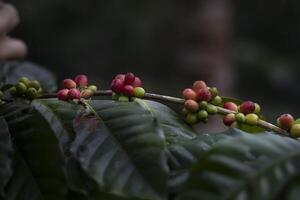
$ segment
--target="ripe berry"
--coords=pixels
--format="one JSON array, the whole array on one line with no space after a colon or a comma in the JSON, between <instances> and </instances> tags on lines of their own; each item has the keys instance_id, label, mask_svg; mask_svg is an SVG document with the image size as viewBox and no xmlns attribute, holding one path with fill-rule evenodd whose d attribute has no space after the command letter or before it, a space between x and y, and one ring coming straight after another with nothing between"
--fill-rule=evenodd
<instances>
[{"instance_id":1,"label":"ripe berry","mask_svg":"<svg viewBox=\"0 0 300 200\"><path fill-rule=\"evenodd\" d=\"M278 119L278 126L283 129L288 130L290 129L294 122L294 119L292 115L288 114L285 114L281 115Z\"/></svg>"},{"instance_id":2,"label":"ripe berry","mask_svg":"<svg viewBox=\"0 0 300 200\"><path fill-rule=\"evenodd\" d=\"M237 113L235 116L236 121L239 123L244 123L245 121L245 115L242 113Z\"/></svg>"},{"instance_id":3,"label":"ripe berry","mask_svg":"<svg viewBox=\"0 0 300 200\"><path fill-rule=\"evenodd\" d=\"M116 75L114 79L119 79L123 81L124 83L125 79L125 75L123 74L119 74L117 75Z\"/></svg>"},{"instance_id":4,"label":"ripe berry","mask_svg":"<svg viewBox=\"0 0 300 200\"><path fill-rule=\"evenodd\" d=\"M255 109L254 113L259 114L261 110L261 108L259 104L255 103Z\"/></svg>"},{"instance_id":5,"label":"ripe berry","mask_svg":"<svg viewBox=\"0 0 300 200\"><path fill-rule=\"evenodd\" d=\"M300 136L300 124L294 124L293 126L292 124L291 131L290 132L292 137L295 138L299 138Z\"/></svg>"},{"instance_id":6,"label":"ripe berry","mask_svg":"<svg viewBox=\"0 0 300 200\"><path fill-rule=\"evenodd\" d=\"M97 86L93 85L89 85L88 88L90 90L94 93L97 91Z\"/></svg>"},{"instance_id":7,"label":"ripe berry","mask_svg":"<svg viewBox=\"0 0 300 200\"><path fill-rule=\"evenodd\" d=\"M28 87L30 83L30 80L26 77L22 77L19 79L20 80L18 81L23 83Z\"/></svg>"},{"instance_id":8,"label":"ripe berry","mask_svg":"<svg viewBox=\"0 0 300 200\"><path fill-rule=\"evenodd\" d=\"M203 88L199 90L197 95L197 99L201 101L210 101L212 97L211 93L208 88Z\"/></svg>"},{"instance_id":9,"label":"ripe berry","mask_svg":"<svg viewBox=\"0 0 300 200\"><path fill-rule=\"evenodd\" d=\"M145 90L141 87L135 87L133 91L135 97L139 98L143 98L145 94Z\"/></svg>"},{"instance_id":10,"label":"ripe berry","mask_svg":"<svg viewBox=\"0 0 300 200\"><path fill-rule=\"evenodd\" d=\"M114 79L111 84L111 89L115 92L120 93L122 92L124 87L123 82L121 79Z\"/></svg>"},{"instance_id":11,"label":"ripe berry","mask_svg":"<svg viewBox=\"0 0 300 200\"><path fill-rule=\"evenodd\" d=\"M184 107L189 111L192 112L197 112L199 108L199 106L197 102L193 100L189 100L185 101Z\"/></svg>"},{"instance_id":12,"label":"ripe berry","mask_svg":"<svg viewBox=\"0 0 300 200\"><path fill-rule=\"evenodd\" d=\"M71 79L64 79L63 82L63 88L68 89L76 88L76 83Z\"/></svg>"},{"instance_id":13,"label":"ripe berry","mask_svg":"<svg viewBox=\"0 0 300 200\"><path fill-rule=\"evenodd\" d=\"M123 89L122 93L126 96L128 97L132 97L134 94L134 88L130 85L126 85Z\"/></svg>"},{"instance_id":14,"label":"ripe berry","mask_svg":"<svg viewBox=\"0 0 300 200\"><path fill-rule=\"evenodd\" d=\"M134 83L135 79L135 75L132 73L127 73L125 76L124 84L127 85L132 85Z\"/></svg>"},{"instance_id":15,"label":"ripe berry","mask_svg":"<svg viewBox=\"0 0 300 200\"><path fill-rule=\"evenodd\" d=\"M208 117L208 112L205 110L200 110L197 115L198 119L201 121L206 121Z\"/></svg>"},{"instance_id":16,"label":"ripe berry","mask_svg":"<svg viewBox=\"0 0 300 200\"><path fill-rule=\"evenodd\" d=\"M125 96L124 97L123 95L119 97L118 100L120 102L129 102L129 97Z\"/></svg>"},{"instance_id":17,"label":"ripe berry","mask_svg":"<svg viewBox=\"0 0 300 200\"><path fill-rule=\"evenodd\" d=\"M208 104L207 108L207 112L210 114L216 114L218 111L217 107L213 105L209 104Z\"/></svg>"},{"instance_id":18,"label":"ripe berry","mask_svg":"<svg viewBox=\"0 0 300 200\"><path fill-rule=\"evenodd\" d=\"M29 87L34 88L37 90L41 87L41 86L39 82L40 81L35 80L31 80L33 81L30 81L28 88L31 88Z\"/></svg>"},{"instance_id":19,"label":"ripe berry","mask_svg":"<svg viewBox=\"0 0 300 200\"><path fill-rule=\"evenodd\" d=\"M197 114L190 113L188 114L187 114L186 118L186 122L191 125L193 125L197 123L198 121Z\"/></svg>"},{"instance_id":20,"label":"ripe berry","mask_svg":"<svg viewBox=\"0 0 300 200\"><path fill-rule=\"evenodd\" d=\"M218 89L215 87L213 87L209 89L212 95L212 97L216 97L218 94Z\"/></svg>"},{"instance_id":21,"label":"ripe berry","mask_svg":"<svg viewBox=\"0 0 300 200\"><path fill-rule=\"evenodd\" d=\"M235 103L231 102L226 102L223 106L223 108L236 112L238 112L238 107Z\"/></svg>"},{"instance_id":22,"label":"ripe berry","mask_svg":"<svg viewBox=\"0 0 300 200\"><path fill-rule=\"evenodd\" d=\"M222 98L219 96L215 96L212 100L211 102L213 105L220 106L222 103Z\"/></svg>"},{"instance_id":23,"label":"ripe berry","mask_svg":"<svg viewBox=\"0 0 300 200\"><path fill-rule=\"evenodd\" d=\"M244 113L246 115L252 113L256 112L255 111L255 103L254 103L251 101L247 101L243 102L240 106L240 112Z\"/></svg>"},{"instance_id":24,"label":"ripe berry","mask_svg":"<svg viewBox=\"0 0 300 200\"><path fill-rule=\"evenodd\" d=\"M139 77L135 77L135 79L133 83L132 82L132 86L135 88L136 87L141 87L142 86L142 82L140 78Z\"/></svg>"},{"instance_id":25,"label":"ripe berry","mask_svg":"<svg viewBox=\"0 0 300 200\"><path fill-rule=\"evenodd\" d=\"M68 92L69 94L69 89L61 89L63 90L59 90L57 94L57 98L60 100L68 100L69 99Z\"/></svg>"},{"instance_id":26,"label":"ripe berry","mask_svg":"<svg viewBox=\"0 0 300 200\"><path fill-rule=\"evenodd\" d=\"M79 90L74 88L72 89L70 89L68 93L69 99L73 100L74 99L80 99L81 98L81 94Z\"/></svg>"},{"instance_id":27,"label":"ripe berry","mask_svg":"<svg viewBox=\"0 0 300 200\"><path fill-rule=\"evenodd\" d=\"M88 89L84 89L81 93L81 97L85 99L88 99L92 97L94 93L92 90Z\"/></svg>"},{"instance_id":28,"label":"ripe berry","mask_svg":"<svg viewBox=\"0 0 300 200\"><path fill-rule=\"evenodd\" d=\"M223 119L223 123L227 126L231 126L235 121L235 114L231 113L226 115L225 115Z\"/></svg>"},{"instance_id":29,"label":"ripe berry","mask_svg":"<svg viewBox=\"0 0 300 200\"><path fill-rule=\"evenodd\" d=\"M36 89L34 88L29 88L26 92L26 97L30 99L34 99L38 97L38 93Z\"/></svg>"},{"instance_id":30,"label":"ripe berry","mask_svg":"<svg viewBox=\"0 0 300 200\"><path fill-rule=\"evenodd\" d=\"M205 101L201 101L199 104L199 108L203 110L206 110L207 109L208 103Z\"/></svg>"},{"instance_id":31,"label":"ripe berry","mask_svg":"<svg viewBox=\"0 0 300 200\"><path fill-rule=\"evenodd\" d=\"M195 91L189 88L188 88L184 90L183 93L183 98L187 100L196 100L197 99L197 95Z\"/></svg>"},{"instance_id":32,"label":"ripe berry","mask_svg":"<svg viewBox=\"0 0 300 200\"><path fill-rule=\"evenodd\" d=\"M88 84L88 79L86 75L80 74L81 75L77 75L74 79L75 82L78 86L83 87L87 86Z\"/></svg>"},{"instance_id":33,"label":"ripe berry","mask_svg":"<svg viewBox=\"0 0 300 200\"><path fill-rule=\"evenodd\" d=\"M19 82L16 86L16 91L18 95L22 95L26 92L27 88L25 84L21 82Z\"/></svg>"},{"instance_id":34,"label":"ripe berry","mask_svg":"<svg viewBox=\"0 0 300 200\"><path fill-rule=\"evenodd\" d=\"M251 114L247 114L245 117L245 122L246 124L254 126L257 125L259 118L256 114L252 113Z\"/></svg>"},{"instance_id":35,"label":"ripe berry","mask_svg":"<svg viewBox=\"0 0 300 200\"><path fill-rule=\"evenodd\" d=\"M207 86L205 82L200 80L196 81L195 81L193 85L193 89L196 93L200 91L201 89L206 88L207 88Z\"/></svg>"}]
</instances>

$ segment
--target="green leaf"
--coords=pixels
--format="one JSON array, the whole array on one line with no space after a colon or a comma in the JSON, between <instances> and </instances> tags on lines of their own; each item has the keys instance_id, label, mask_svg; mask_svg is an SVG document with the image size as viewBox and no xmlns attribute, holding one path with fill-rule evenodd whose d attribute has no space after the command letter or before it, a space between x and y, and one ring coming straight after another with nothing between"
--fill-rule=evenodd
<instances>
[{"instance_id":1,"label":"green leaf","mask_svg":"<svg viewBox=\"0 0 300 200\"><path fill-rule=\"evenodd\" d=\"M221 142L208 151L202 154L199 159L199 162L195 164L183 191L176 200L196 200L207 199L211 200L218 199L231 200L235 199L264 200L279 199L276 197L284 195L285 187L295 176L299 176L300 158L300 142L293 139L282 137L272 134L266 133L256 135L252 135L246 134L239 137Z\"/></svg>"},{"instance_id":2,"label":"green leaf","mask_svg":"<svg viewBox=\"0 0 300 200\"><path fill-rule=\"evenodd\" d=\"M222 102L223 104L227 102L232 102L238 105L240 105L243 101L239 99L235 98L222 96Z\"/></svg>"}]
</instances>

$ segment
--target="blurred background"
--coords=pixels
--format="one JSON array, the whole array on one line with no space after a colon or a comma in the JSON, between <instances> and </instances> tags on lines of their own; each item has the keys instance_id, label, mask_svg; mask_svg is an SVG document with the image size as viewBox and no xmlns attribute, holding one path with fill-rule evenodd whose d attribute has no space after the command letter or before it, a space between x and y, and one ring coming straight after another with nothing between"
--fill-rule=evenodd
<instances>
[{"instance_id":1,"label":"blurred background","mask_svg":"<svg viewBox=\"0 0 300 200\"><path fill-rule=\"evenodd\" d=\"M177 0L68 0L10 0L20 11L21 23L11 35L21 38L27 43L29 50L28 59L45 66L57 75L58 80L81 73L87 74L92 81L104 88L108 88L111 79L116 73L132 71L143 79L148 91L180 96L182 89L191 85L194 80L202 79L207 81L209 85L218 87L223 96L233 96L245 100L251 99L261 104L267 116L272 120L282 112L288 112L299 117L300 109L297 104L300 98L299 80L300 50L300 0L191 0L187 1Z\"/></svg>"}]
</instances>

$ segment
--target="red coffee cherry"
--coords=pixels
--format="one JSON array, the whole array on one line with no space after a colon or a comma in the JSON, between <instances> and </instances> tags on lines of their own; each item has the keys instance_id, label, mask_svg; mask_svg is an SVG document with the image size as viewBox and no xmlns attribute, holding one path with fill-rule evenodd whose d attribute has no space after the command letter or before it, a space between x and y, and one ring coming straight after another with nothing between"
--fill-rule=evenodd
<instances>
[{"instance_id":1,"label":"red coffee cherry","mask_svg":"<svg viewBox=\"0 0 300 200\"><path fill-rule=\"evenodd\" d=\"M59 90L57 93L57 98L60 100L68 100L69 99L68 92L69 94L69 89L61 89L63 90Z\"/></svg>"},{"instance_id":2,"label":"red coffee cherry","mask_svg":"<svg viewBox=\"0 0 300 200\"><path fill-rule=\"evenodd\" d=\"M207 86L205 82L201 80L197 80L199 81L195 81L193 85L193 89L197 94L201 89L206 88L207 88Z\"/></svg>"},{"instance_id":3,"label":"red coffee cherry","mask_svg":"<svg viewBox=\"0 0 300 200\"><path fill-rule=\"evenodd\" d=\"M114 92L119 93L121 93L123 91L124 85L122 80L120 79L114 79L111 84L111 88Z\"/></svg>"},{"instance_id":4,"label":"red coffee cherry","mask_svg":"<svg viewBox=\"0 0 300 200\"><path fill-rule=\"evenodd\" d=\"M77 75L74 80L77 85L81 87L84 87L88 85L88 79L86 75L80 74L81 75Z\"/></svg>"},{"instance_id":5,"label":"red coffee cherry","mask_svg":"<svg viewBox=\"0 0 300 200\"><path fill-rule=\"evenodd\" d=\"M74 82L72 79L64 79L63 82L63 88L69 89L76 88L77 84L76 86L75 80Z\"/></svg>"},{"instance_id":6,"label":"red coffee cherry","mask_svg":"<svg viewBox=\"0 0 300 200\"><path fill-rule=\"evenodd\" d=\"M114 79L119 79L123 81L124 83L125 79L125 75L123 74L119 74L117 75L116 75Z\"/></svg>"},{"instance_id":7,"label":"red coffee cherry","mask_svg":"<svg viewBox=\"0 0 300 200\"><path fill-rule=\"evenodd\" d=\"M187 100L191 100L189 99L193 100L197 100L197 95L195 91L189 88L188 88L184 90L183 93L183 98Z\"/></svg>"},{"instance_id":8,"label":"red coffee cherry","mask_svg":"<svg viewBox=\"0 0 300 200\"><path fill-rule=\"evenodd\" d=\"M81 98L81 94L79 90L74 88L72 89L70 89L68 93L69 99L73 100L74 99L80 99Z\"/></svg>"},{"instance_id":9,"label":"red coffee cherry","mask_svg":"<svg viewBox=\"0 0 300 200\"><path fill-rule=\"evenodd\" d=\"M241 112L246 115L252 113L256 112L255 111L255 103L251 101L247 101L243 102L240 106L240 112Z\"/></svg>"},{"instance_id":10,"label":"red coffee cherry","mask_svg":"<svg viewBox=\"0 0 300 200\"><path fill-rule=\"evenodd\" d=\"M238 112L238 106L233 102L226 102L223 106L223 108L236 112Z\"/></svg>"},{"instance_id":11,"label":"red coffee cherry","mask_svg":"<svg viewBox=\"0 0 300 200\"><path fill-rule=\"evenodd\" d=\"M235 114L231 113L226 115L225 115L223 119L223 123L227 126L231 126L235 121Z\"/></svg>"},{"instance_id":12,"label":"red coffee cherry","mask_svg":"<svg viewBox=\"0 0 300 200\"><path fill-rule=\"evenodd\" d=\"M142 82L140 78L139 77L135 77L135 79L133 83L132 82L132 86L135 88L136 87L141 87L142 86Z\"/></svg>"},{"instance_id":13,"label":"red coffee cherry","mask_svg":"<svg viewBox=\"0 0 300 200\"><path fill-rule=\"evenodd\" d=\"M197 95L197 99L200 101L210 101L212 97L210 90L207 88L203 88L201 89L200 89Z\"/></svg>"},{"instance_id":14,"label":"red coffee cherry","mask_svg":"<svg viewBox=\"0 0 300 200\"><path fill-rule=\"evenodd\" d=\"M288 114L284 114L280 116L277 121L278 121L278 126L283 129L288 130L290 129L294 122L294 117L292 115Z\"/></svg>"},{"instance_id":15,"label":"red coffee cherry","mask_svg":"<svg viewBox=\"0 0 300 200\"><path fill-rule=\"evenodd\" d=\"M134 95L134 90L133 86L129 85L126 85L123 89L122 93L126 96L129 97L135 96Z\"/></svg>"},{"instance_id":16,"label":"red coffee cherry","mask_svg":"<svg viewBox=\"0 0 300 200\"><path fill-rule=\"evenodd\" d=\"M125 76L124 84L127 85L132 85L134 83L135 79L135 75L132 73L127 73Z\"/></svg>"},{"instance_id":17,"label":"red coffee cherry","mask_svg":"<svg viewBox=\"0 0 300 200\"><path fill-rule=\"evenodd\" d=\"M197 112L199 108L199 105L196 101L192 100L189 100L185 101L184 107L189 111L192 112Z\"/></svg>"}]
</instances>

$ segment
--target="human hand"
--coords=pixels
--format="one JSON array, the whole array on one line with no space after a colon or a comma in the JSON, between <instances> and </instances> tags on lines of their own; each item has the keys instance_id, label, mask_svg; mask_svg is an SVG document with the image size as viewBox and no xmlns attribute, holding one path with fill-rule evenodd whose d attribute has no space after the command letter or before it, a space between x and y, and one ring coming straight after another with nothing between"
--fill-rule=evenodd
<instances>
[{"instance_id":1,"label":"human hand","mask_svg":"<svg viewBox=\"0 0 300 200\"><path fill-rule=\"evenodd\" d=\"M10 4L5 3L1 0L0 1L0 62L1 60L14 59L22 58L26 55L27 49L27 48L24 42L18 39L12 38L8 36L7 37L7 33L13 29L19 22L19 16L17 11L15 7Z\"/></svg>"}]
</instances>

